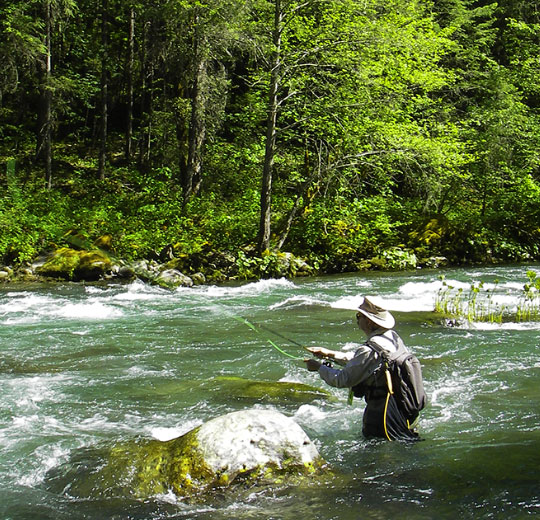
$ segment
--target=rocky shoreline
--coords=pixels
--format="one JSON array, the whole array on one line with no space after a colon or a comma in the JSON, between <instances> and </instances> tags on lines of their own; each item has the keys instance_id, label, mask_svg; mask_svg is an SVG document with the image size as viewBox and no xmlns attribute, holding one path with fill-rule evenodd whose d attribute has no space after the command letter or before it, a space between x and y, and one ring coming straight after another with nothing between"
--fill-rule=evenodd
<instances>
[{"instance_id":1,"label":"rocky shoreline","mask_svg":"<svg viewBox=\"0 0 540 520\"><path fill-rule=\"evenodd\" d=\"M45 282L50 281L95 282L102 281L123 282L136 280L170 289L230 281L256 279L264 277L293 277L317 274L316 270L304 261L289 253L278 253L264 266L264 259L250 259L244 254L235 256L231 253L216 252L198 255L176 257L163 253L155 258L138 260L131 262L120 259L100 249L84 250L63 247L37 258L32 262L17 267L11 266L0 266L0 282Z\"/></svg>"},{"instance_id":2,"label":"rocky shoreline","mask_svg":"<svg viewBox=\"0 0 540 520\"><path fill-rule=\"evenodd\" d=\"M252 251L224 252L209 251L189 255L176 253L172 248L165 248L151 259L142 259L131 262L116 258L114 254L100 248L90 249L79 249L68 247L61 247L39 257L33 261L19 266L0 266L0 282L35 282L58 281L86 282L110 281L119 283L138 279L146 283L170 289L231 281L243 281L267 278L291 278L324 274L326 271L291 253L285 252L269 252L259 257L254 255ZM363 271L389 268L379 257L353 264L349 269L334 269L330 272ZM404 269L413 269L422 267L435 268L446 266L448 261L442 257L432 257L419 264L416 259L400 267Z\"/></svg>"}]
</instances>

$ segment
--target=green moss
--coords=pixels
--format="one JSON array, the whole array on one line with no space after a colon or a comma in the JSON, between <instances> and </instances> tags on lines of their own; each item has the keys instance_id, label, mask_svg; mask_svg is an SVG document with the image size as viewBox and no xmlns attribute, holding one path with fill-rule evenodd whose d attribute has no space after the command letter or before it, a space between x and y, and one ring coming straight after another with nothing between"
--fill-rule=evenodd
<instances>
[{"instance_id":1,"label":"green moss","mask_svg":"<svg viewBox=\"0 0 540 520\"><path fill-rule=\"evenodd\" d=\"M85 477L81 483L71 489L78 496L130 496L141 499L173 491L179 497L192 497L219 488L226 488L234 484L251 486L257 483L280 483L286 479L311 475L319 472L323 467L322 459L301 465L292 457L286 457L280 466L273 464L251 468L233 473L225 471L216 474L204 461L197 439L198 427L183 436L166 442L155 440L138 440L114 445L105 456L104 463Z\"/></svg>"},{"instance_id":2,"label":"green moss","mask_svg":"<svg viewBox=\"0 0 540 520\"><path fill-rule=\"evenodd\" d=\"M47 276L69 280L97 280L111 268L111 260L106 254L98 250L89 251L66 248L60 248L54 254L43 266L39 267L36 271L39 275Z\"/></svg>"},{"instance_id":3,"label":"green moss","mask_svg":"<svg viewBox=\"0 0 540 520\"><path fill-rule=\"evenodd\" d=\"M128 497L141 500L172 492L179 498L187 500L204 500L215 491L236 493L240 489L250 489L254 486L279 485L285 483L290 486L305 485L315 479L325 478L329 471L322 458L303 464L291 457L286 457L280 464L272 463L250 468L214 472L204 461L198 443L196 429L179 438L164 442L153 440L137 440L118 444L108 449L85 449L67 464L48 473L45 484L49 491L79 498L123 498Z\"/></svg>"},{"instance_id":4,"label":"green moss","mask_svg":"<svg viewBox=\"0 0 540 520\"><path fill-rule=\"evenodd\" d=\"M166 442L155 440L140 440L119 444L111 448L105 462L93 480L98 483L102 493L109 495L128 494L138 499L165 493L171 490L179 497L189 497L217 484L219 480L205 463L199 450L196 435L198 428L183 436Z\"/></svg>"},{"instance_id":5,"label":"green moss","mask_svg":"<svg viewBox=\"0 0 540 520\"><path fill-rule=\"evenodd\" d=\"M79 257L80 261L75 271L76 278L87 280L94 280L98 279L111 268L111 260L102 251L82 251Z\"/></svg>"},{"instance_id":6,"label":"green moss","mask_svg":"<svg viewBox=\"0 0 540 520\"><path fill-rule=\"evenodd\" d=\"M68 280L72 279L75 270L80 262L80 252L69 248L60 248L55 253L46 263L35 271L40 275L63 278Z\"/></svg>"},{"instance_id":7,"label":"green moss","mask_svg":"<svg viewBox=\"0 0 540 520\"><path fill-rule=\"evenodd\" d=\"M228 397L233 397L239 399L255 400L272 403L295 402L310 402L321 399L330 400L335 399L330 392L301 383L291 382L257 381L231 376L218 376L214 380Z\"/></svg>"}]
</instances>

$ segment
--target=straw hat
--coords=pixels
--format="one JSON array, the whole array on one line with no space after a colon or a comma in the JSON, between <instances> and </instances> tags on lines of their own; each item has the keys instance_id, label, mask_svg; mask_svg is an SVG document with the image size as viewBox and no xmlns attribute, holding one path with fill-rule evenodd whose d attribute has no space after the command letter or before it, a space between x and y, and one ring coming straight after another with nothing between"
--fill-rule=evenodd
<instances>
[{"instance_id":1,"label":"straw hat","mask_svg":"<svg viewBox=\"0 0 540 520\"><path fill-rule=\"evenodd\" d=\"M393 328L395 324L395 320L391 313L387 310L384 307L381 300L376 297L367 296L364 297L362 302L356 310L361 313L373 322L383 328L389 329Z\"/></svg>"}]
</instances>

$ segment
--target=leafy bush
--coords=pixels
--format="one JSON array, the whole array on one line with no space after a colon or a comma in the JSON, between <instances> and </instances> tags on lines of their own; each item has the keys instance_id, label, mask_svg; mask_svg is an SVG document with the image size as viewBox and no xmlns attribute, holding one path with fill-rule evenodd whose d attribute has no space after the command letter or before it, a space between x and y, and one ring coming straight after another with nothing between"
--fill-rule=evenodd
<instances>
[{"instance_id":1,"label":"leafy bush","mask_svg":"<svg viewBox=\"0 0 540 520\"><path fill-rule=\"evenodd\" d=\"M360 261L375 255L379 250L383 250L400 243L402 222L393 216L399 213L400 204L398 200L378 195L361 200L357 199L350 201L339 199L333 204L320 200L308 208L296 228L292 231L289 243L294 244L291 248L294 252L301 254L309 251L318 256L325 265L326 269L338 271L345 269L354 270Z\"/></svg>"},{"instance_id":2,"label":"leafy bush","mask_svg":"<svg viewBox=\"0 0 540 520\"><path fill-rule=\"evenodd\" d=\"M67 220L66 207L63 200L55 194L39 188L28 186L24 190L16 185L11 185L8 191L8 196L0 199L0 257L6 263L20 263L31 260L39 253L48 248L64 234Z\"/></svg>"}]
</instances>

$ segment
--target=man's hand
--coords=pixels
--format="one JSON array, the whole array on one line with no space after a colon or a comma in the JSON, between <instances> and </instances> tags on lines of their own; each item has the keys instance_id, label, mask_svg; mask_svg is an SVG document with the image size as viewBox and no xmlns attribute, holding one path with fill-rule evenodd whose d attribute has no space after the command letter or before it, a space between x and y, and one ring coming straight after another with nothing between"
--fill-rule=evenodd
<instances>
[{"instance_id":1,"label":"man's hand","mask_svg":"<svg viewBox=\"0 0 540 520\"><path fill-rule=\"evenodd\" d=\"M335 355L334 351L325 348L319 347L307 347L306 350L307 350L315 356L315 357L325 359L334 359Z\"/></svg>"},{"instance_id":2,"label":"man's hand","mask_svg":"<svg viewBox=\"0 0 540 520\"><path fill-rule=\"evenodd\" d=\"M304 359L305 364L306 362L306 367L308 370L313 372L318 371L322 363L314 359L310 358L311 359Z\"/></svg>"}]
</instances>

